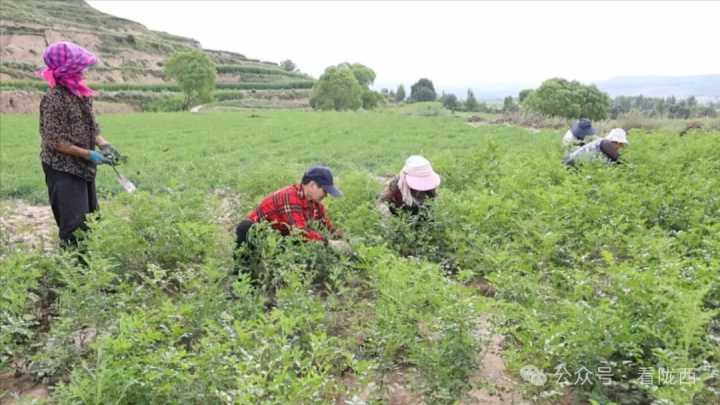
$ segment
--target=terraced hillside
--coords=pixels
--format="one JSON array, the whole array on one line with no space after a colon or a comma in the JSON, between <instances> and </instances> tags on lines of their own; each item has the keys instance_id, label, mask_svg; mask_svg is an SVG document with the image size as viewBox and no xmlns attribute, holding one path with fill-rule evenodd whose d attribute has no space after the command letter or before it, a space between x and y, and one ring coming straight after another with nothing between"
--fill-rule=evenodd
<instances>
[{"instance_id":1,"label":"terraced hillside","mask_svg":"<svg viewBox=\"0 0 720 405\"><path fill-rule=\"evenodd\" d=\"M42 66L41 53L50 42L69 40L88 48L99 56L99 63L88 72L88 80L105 93L100 101L128 103L140 108L161 96L165 97L176 90L175 86L163 80L163 66L167 58L176 52L188 49L201 49L200 43L193 39L150 30L138 23L99 12L81 0L50 1L32 0L5 0L0 3L0 81L3 92L0 112L22 112L33 111L32 105L37 91L43 89L45 85L32 74ZM248 58L241 54L224 51L204 50L218 65L218 87L222 92L220 99L233 99L246 98L248 93L240 90L262 90L309 89L314 79L302 73L285 71L276 63ZM296 91L289 95L304 98L306 92Z\"/></svg>"}]
</instances>

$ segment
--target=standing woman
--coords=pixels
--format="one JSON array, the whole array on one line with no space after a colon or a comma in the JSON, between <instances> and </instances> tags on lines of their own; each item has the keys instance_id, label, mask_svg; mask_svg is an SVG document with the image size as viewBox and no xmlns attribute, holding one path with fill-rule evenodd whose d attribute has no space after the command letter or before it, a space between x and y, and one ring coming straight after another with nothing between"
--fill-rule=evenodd
<instances>
[{"instance_id":1,"label":"standing woman","mask_svg":"<svg viewBox=\"0 0 720 405\"><path fill-rule=\"evenodd\" d=\"M49 196L50 203L59 231L59 236L62 246L77 246L77 240L73 232L79 229L86 230L86 215L98 209L95 185L96 165L110 163L119 157L118 153L100 134L100 129L95 119L92 103L92 97L96 93L85 84L84 71L97 62L96 56L87 50L71 42L58 42L50 45L42 56L47 67L38 74L48 82L49 87L40 104L40 111L41 159ZM95 150L97 145L101 152Z\"/></svg>"}]
</instances>

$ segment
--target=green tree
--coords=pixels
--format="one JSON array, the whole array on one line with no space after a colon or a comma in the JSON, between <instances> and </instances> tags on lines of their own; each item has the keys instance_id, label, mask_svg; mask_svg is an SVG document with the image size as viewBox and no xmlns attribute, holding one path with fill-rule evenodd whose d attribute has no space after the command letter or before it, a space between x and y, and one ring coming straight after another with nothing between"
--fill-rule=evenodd
<instances>
[{"instance_id":1,"label":"green tree","mask_svg":"<svg viewBox=\"0 0 720 405\"><path fill-rule=\"evenodd\" d=\"M523 103L523 101L534 91L531 89L523 89L525 90L521 90L518 95L518 103Z\"/></svg>"},{"instance_id":2,"label":"green tree","mask_svg":"<svg viewBox=\"0 0 720 405\"><path fill-rule=\"evenodd\" d=\"M508 96L504 98L503 107L503 112L506 113L517 111L518 108L514 101L513 97L512 96Z\"/></svg>"},{"instance_id":3,"label":"green tree","mask_svg":"<svg viewBox=\"0 0 720 405\"><path fill-rule=\"evenodd\" d=\"M283 70L290 72L295 72L297 68L296 64L292 61L290 59L286 59L281 62L280 65L281 66Z\"/></svg>"},{"instance_id":4,"label":"green tree","mask_svg":"<svg viewBox=\"0 0 720 405\"><path fill-rule=\"evenodd\" d=\"M208 102L212 100L212 94L215 88L216 78L216 67L213 61L204 53L198 50L190 50L192 51L180 52L172 56L165 66L165 73L167 77L175 80L185 95L185 101L184 108L187 109L192 105L198 103Z\"/></svg>"},{"instance_id":5,"label":"green tree","mask_svg":"<svg viewBox=\"0 0 720 405\"><path fill-rule=\"evenodd\" d=\"M709 105L703 105L705 106L700 106L695 108L694 114L695 116L700 117L716 118L718 115L718 113L716 109Z\"/></svg>"},{"instance_id":6,"label":"green tree","mask_svg":"<svg viewBox=\"0 0 720 405\"><path fill-rule=\"evenodd\" d=\"M406 94L404 86L402 84L398 86L395 97L395 101L397 102L401 102L405 100Z\"/></svg>"},{"instance_id":7,"label":"green tree","mask_svg":"<svg viewBox=\"0 0 720 405\"><path fill-rule=\"evenodd\" d=\"M658 99L655 104L654 111L655 111L657 116L660 117L664 117L666 112L666 104L664 99Z\"/></svg>"},{"instance_id":8,"label":"green tree","mask_svg":"<svg viewBox=\"0 0 720 405\"><path fill-rule=\"evenodd\" d=\"M467 95L465 102L465 110L467 111L474 112L478 112L479 110L479 105L477 100L474 95L473 90L469 89L468 88Z\"/></svg>"},{"instance_id":9,"label":"green tree","mask_svg":"<svg viewBox=\"0 0 720 405\"><path fill-rule=\"evenodd\" d=\"M353 74L361 86L368 88L375 81L376 75L374 71L368 67L358 63L352 64L346 64L351 70L352 70Z\"/></svg>"},{"instance_id":10,"label":"green tree","mask_svg":"<svg viewBox=\"0 0 720 405\"><path fill-rule=\"evenodd\" d=\"M362 95L362 105L364 109L368 110L376 108L380 104L384 102L385 98L381 93L367 89L366 89Z\"/></svg>"},{"instance_id":11,"label":"green tree","mask_svg":"<svg viewBox=\"0 0 720 405\"><path fill-rule=\"evenodd\" d=\"M561 78L547 79L538 89L530 93L525 100L524 105L529 109L548 116L556 116L574 119L584 117L594 120L606 119L612 101L607 94L598 90L595 85L584 85L577 81L569 81Z\"/></svg>"},{"instance_id":12,"label":"green tree","mask_svg":"<svg viewBox=\"0 0 720 405\"><path fill-rule=\"evenodd\" d=\"M328 67L315 84L311 94L310 103L313 108L325 110L333 109L338 110L350 109L355 110L361 107L368 109L374 108L384 101L383 95L368 88L374 81L376 76L374 71L368 67L361 64L342 63L336 66Z\"/></svg>"},{"instance_id":13,"label":"green tree","mask_svg":"<svg viewBox=\"0 0 720 405\"><path fill-rule=\"evenodd\" d=\"M435 101L437 97L432 81L426 78L421 78L415 84L411 86L411 94L410 98L414 101Z\"/></svg>"},{"instance_id":14,"label":"green tree","mask_svg":"<svg viewBox=\"0 0 720 405\"><path fill-rule=\"evenodd\" d=\"M310 103L313 108L324 110L355 110L359 108L363 105L363 95L368 90L363 88L358 81L351 68L346 63L341 65L328 67L315 84L311 92Z\"/></svg>"},{"instance_id":15,"label":"green tree","mask_svg":"<svg viewBox=\"0 0 720 405\"><path fill-rule=\"evenodd\" d=\"M688 106L687 100L680 100L682 101L676 102L669 106L668 110L668 114L670 118L676 118L685 119L689 118L691 112Z\"/></svg>"},{"instance_id":16,"label":"green tree","mask_svg":"<svg viewBox=\"0 0 720 405\"><path fill-rule=\"evenodd\" d=\"M457 110L459 106L458 99L455 94L450 94L445 96L444 97L443 102L443 106L448 109L454 112L455 111Z\"/></svg>"}]
</instances>

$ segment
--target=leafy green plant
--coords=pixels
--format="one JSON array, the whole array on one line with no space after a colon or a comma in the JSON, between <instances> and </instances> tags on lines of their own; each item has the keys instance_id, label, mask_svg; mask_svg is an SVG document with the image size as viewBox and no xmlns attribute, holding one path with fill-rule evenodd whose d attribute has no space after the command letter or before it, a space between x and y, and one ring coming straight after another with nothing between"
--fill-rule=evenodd
<instances>
[{"instance_id":1,"label":"leafy green plant","mask_svg":"<svg viewBox=\"0 0 720 405\"><path fill-rule=\"evenodd\" d=\"M713 131L681 136L663 129L652 132L633 130L621 166L588 166L573 172L561 166L560 131L531 132L519 127L487 124L474 129L434 103L397 106L377 113L276 111L194 114L100 115L104 133L129 157L125 174L137 183L140 193L120 194L112 172L100 168L97 181L102 209L92 220L81 261L69 254L19 250L5 229L0 266L0 334L4 369L25 371L54 385L51 401L63 403L93 402L144 403L191 402L214 403L331 403L366 394L370 400L387 401L386 383L396 371L404 374L410 389L430 403L459 402L476 381L477 359L483 346L478 320L492 316L503 329L508 370L527 400L550 403L569 399L593 403L713 403L717 397L719 319L717 273L720 244L720 146ZM233 227L269 192L296 181L306 166L321 163L332 167L345 198L325 200L327 211L355 250L348 257L335 254L321 244L283 237L259 226L256 262L246 268L259 275L260 287L246 275L232 276ZM438 196L428 208L429 221L400 217L385 220L374 205L386 177L395 174L404 158L417 152L427 156L443 179ZM37 152L37 122L33 117L2 116L0 130L15 135L3 140L0 197L45 202L47 195L35 161L24 158ZM557 380L557 369L573 373L584 367L595 373L603 366L615 384L606 385L594 375L586 384ZM543 385L530 384L521 371L531 364L548 377ZM480 277L497 289L492 306L477 291ZM667 370L693 372L694 379L680 383L667 380ZM451 262L460 272L449 276L442 264ZM419 117L426 108L446 112L431 116ZM50 308L49 317L38 316L37 308Z\"/></svg>"},{"instance_id":2,"label":"leafy green plant","mask_svg":"<svg viewBox=\"0 0 720 405\"><path fill-rule=\"evenodd\" d=\"M432 402L451 402L468 388L468 376L475 367L480 343L473 335L478 305L466 289L446 282L438 266L425 265L415 260L392 259L387 256L380 256L377 262L372 264L376 269L374 282L379 296L376 305L376 319L372 329L369 348L379 354L381 370L388 371L399 365L411 365L418 369L421 377L421 389Z\"/></svg>"},{"instance_id":3,"label":"leafy green plant","mask_svg":"<svg viewBox=\"0 0 720 405\"><path fill-rule=\"evenodd\" d=\"M202 196L183 194L170 194L157 198L146 193L139 193L120 195L107 210L113 214L100 217L91 225L93 237L88 239L86 245L87 255L109 259L119 274L136 274L139 278L153 264L168 272L168 277L178 277L176 281L180 285L184 282L179 271L183 266L203 263L207 258L217 254L222 248L219 244L219 228L211 223L212 205L208 205Z\"/></svg>"},{"instance_id":4,"label":"leafy green plant","mask_svg":"<svg viewBox=\"0 0 720 405\"><path fill-rule=\"evenodd\" d=\"M0 369L4 370L9 368L14 357L21 356L23 347L30 341L35 338L35 330L39 322L34 308L41 299L37 293L43 273L40 268L36 267L39 258L27 254L17 253L3 259L0 265L0 281L4 287L0 297L0 345L3 349L0 353Z\"/></svg>"}]
</instances>

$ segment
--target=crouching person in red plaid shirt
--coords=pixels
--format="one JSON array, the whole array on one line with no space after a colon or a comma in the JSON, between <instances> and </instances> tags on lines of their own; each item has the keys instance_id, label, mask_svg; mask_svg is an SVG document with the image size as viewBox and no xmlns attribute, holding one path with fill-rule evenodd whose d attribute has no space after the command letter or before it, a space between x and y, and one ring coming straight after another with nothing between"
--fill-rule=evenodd
<instances>
[{"instance_id":1,"label":"crouching person in red plaid shirt","mask_svg":"<svg viewBox=\"0 0 720 405\"><path fill-rule=\"evenodd\" d=\"M341 240L328 240L317 230L311 228L310 223L315 222L326 229L332 237L342 237L341 231L335 228L327 214L325 208L321 202L327 194L336 197L341 197L342 193L333 185L333 176L329 168L322 166L313 166L304 173L300 184L293 184L278 190L263 199L260 204L236 227L236 249L244 244L248 243L248 234L252 226L258 222L263 221L269 222L271 226L285 236L291 233L292 228L299 230L307 240L322 242L339 251L349 251L349 245Z\"/></svg>"}]
</instances>

